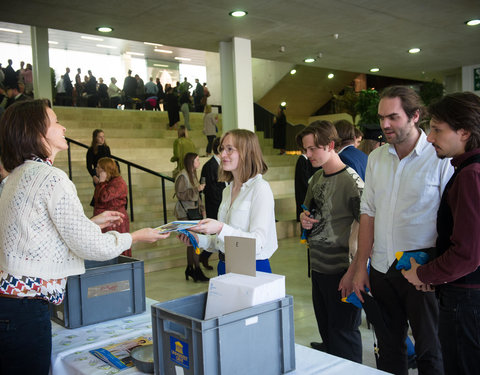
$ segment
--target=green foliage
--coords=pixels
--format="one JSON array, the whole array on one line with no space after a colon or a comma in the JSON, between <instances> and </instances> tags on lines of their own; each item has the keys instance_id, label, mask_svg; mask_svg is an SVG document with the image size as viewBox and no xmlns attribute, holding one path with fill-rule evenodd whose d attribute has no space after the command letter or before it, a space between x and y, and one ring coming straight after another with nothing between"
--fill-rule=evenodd
<instances>
[{"instance_id":1,"label":"green foliage","mask_svg":"<svg viewBox=\"0 0 480 375\"><path fill-rule=\"evenodd\" d=\"M434 79L430 82L424 82L421 87L420 90L420 96L425 105L427 106L433 101L438 98L441 98L444 94L444 88L443 84L438 82Z\"/></svg>"},{"instance_id":2,"label":"green foliage","mask_svg":"<svg viewBox=\"0 0 480 375\"><path fill-rule=\"evenodd\" d=\"M379 94L376 90L362 90L358 95L358 100L356 104L356 108L360 116L359 124L363 127L366 125L376 125L380 128L378 117L378 104L380 99Z\"/></svg>"},{"instance_id":3,"label":"green foliage","mask_svg":"<svg viewBox=\"0 0 480 375\"><path fill-rule=\"evenodd\" d=\"M346 113L352 116L352 123L355 124L355 119L357 115L358 111L357 109L358 95L352 87L348 86L344 88L344 95L334 95L335 105L335 113Z\"/></svg>"}]
</instances>

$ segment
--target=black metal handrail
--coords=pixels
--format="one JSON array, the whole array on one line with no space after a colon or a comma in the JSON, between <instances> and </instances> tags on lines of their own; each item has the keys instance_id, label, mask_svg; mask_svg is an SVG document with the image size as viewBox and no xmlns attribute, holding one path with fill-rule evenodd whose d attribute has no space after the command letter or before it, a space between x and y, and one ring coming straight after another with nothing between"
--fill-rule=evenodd
<instances>
[{"instance_id":1,"label":"black metal handrail","mask_svg":"<svg viewBox=\"0 0 480 375\"><path fill-rule=\"evenodd\" d=\"M130 221L133 222L134 220L133 195L132 186L131 168L133 167L150 174L161 178L162 194L162 199L164 219L164 223L167 223L166 197L165 188L165 180L169 181L174 182L173 178L154 171L142 166L121 158L113 155L111 155L111 158L119 162L123 163L127 165L128 177L129 200L130 212ZM88 149L89 146L77 141L67 137L66 138L68 146L68 174L71 181L72 179L71 152L70 142L78 146Z\"/></svg>"}]
</instances>

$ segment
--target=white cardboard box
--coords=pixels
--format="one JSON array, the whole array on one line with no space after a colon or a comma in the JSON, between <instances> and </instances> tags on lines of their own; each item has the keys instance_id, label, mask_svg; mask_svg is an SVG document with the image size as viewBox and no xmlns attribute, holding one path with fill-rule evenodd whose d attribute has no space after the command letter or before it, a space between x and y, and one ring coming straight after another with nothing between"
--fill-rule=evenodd
<instances>
[{"instance_id":1,"label":"white cardboard box","mask_svg":"<svg viewBox=\"0 0 480 375\"><path fill-rule=\"evenodd\" d=\"M285 275L280 275L267 273L256 271L256 277L233 273L226 274L210 279L205 316L205 320L209 319L263 303L273 301L285 297Z\"/></svg>"}]
</instances>

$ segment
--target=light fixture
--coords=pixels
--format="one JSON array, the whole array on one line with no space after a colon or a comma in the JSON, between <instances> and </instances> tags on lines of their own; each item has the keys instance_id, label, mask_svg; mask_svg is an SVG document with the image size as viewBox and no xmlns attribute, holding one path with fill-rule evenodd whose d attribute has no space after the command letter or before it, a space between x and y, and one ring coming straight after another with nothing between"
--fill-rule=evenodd
<instances>
[{"instance_id":1,"label":"light fixture","mask_svg":"<svg viewBox=\"0 0 480 375\"><path fill-rule=\"evenodd\" d=\"M142 42L146 45L149 45L156 46L160 47L164 45L162 44L156 43L146 42Z\"/></svg>"},{"instance_id":2,"label":"light fixture","mask_svg":"<svg viewBox=\"0 0 480 375\"><path fill-rule=\"evenodd\" d=\"M170 54L174 52L170 50L159 49L155 48L154 51L157 52L162 53L166 53Z\"/></svg>"},{"instance_id":3,"label":"light fixture","mask_svg":"<svg viewBox=\"0 0 480 375\"><path fill-rule=\"evenodd\" d=\"M116 46L106 45L101 44L97 44L96 46L102 48L112 49L116 49L117 48Z\"/></svg>"},{"instance_id":4,"label":"light fixture","mask_svg":"<svg viewBox=\"0 0 480 375\"><path fill-rule=\"evenodd\" d=\"M305 58L304 61L306 63L311 63L315 62L315 59L313 58Z\"/></svg>"},{"instance_id":5,"label":"light fixture","mask_svg":"<svg viewBox=\"0 0 480 375\"><path fill-rule=\"evenodd\" d=\"M230 16L238 18L246 16L248 13L248 12L241 10L230 11L229 14Z\"/></svg>"},{"instance_id":6,"label":"light fixture","mask_svg":"<svg viewBox=\"0 0 480 375\"><path fill-rule=\"evenodd\" d=\"M113 31L113 28L109 26L99 26L101 27L97 27L96 30L103 33L108 33Z\"/></svg>"},{"instance_id":7,"label":"light fixture","mask_svg":"<svg viewBox=\"0 0 480 375\"><path fill-rule=\"evenodd\" d=\"M104 39L98 37L88 36L81 36L82 39L90 40L99 41L104 41Z\"/></svg>"},{"instance_id":8,"label":"light fixture","mask_svg":"<svg viewBox=\"0 0 480 375\"><path fill-rule=\"evenodd\" d=\"M178 57L174 57L174 59L184 61L191 61L191 60L190 58Z\"/></svg>"},{"instance_id":9,"label":"light fixture","mask_svg":"<svg viewBox=\"0 0 480 375\"><path fill-rule=\"evenodd\" d=\"M286 107L286 104L288 104L284 101L283 100L280 104L281 107Z\"/></svg>"},{"instance_id":10,"label":"light fixture","mask_svg":"<svg viewBox=\"0 0 480 375\"><path fill-rule=\"evenodd\" d=\"M377 72L378 72L381 70L378 68L372 68L371 67L370 72L374 72L372 73Z\"/></svg>"},{"instance_id":11,"label":"light fixture","mask_svg":"<svg viewBox=\"0 0 480 375\"><path fill-rule=\"evenodd\" d=\"M153 66L160 67L168 67L169 65L162 64L158 64L154 63Z\"/></svg>"},{"instance_id":12,"label":"light fixture","mask_svg":"<svg viewBox=\"0 0 480 375\"><path fill-rule=\"evenodd\" d=\"M470 20L464 23L467 25L470 26L475 26L480 24L480 19L473 19L471 20Z\"/></svg>"},{"instance_id":13,"label":"light fixture","mask_svg":"<svg viewBox=\"0 0 480 375\"><path fill-rule=\"evenodd\" d=\"M419 48L410 48L408 52L412 54L415 54L420 52L422 50Z\"/></svg>"},{"instance_id":14,"label":"light fixture","mask_svg":"<svg viewBox=\"0 0 480 375\"><path fill-rule=\"evenodd\" d=\"M51 44L56 45L60 43L56 41L50 41L49 39L48 43Z\"/></svg>"},{"instance_id":15,"label":"light fixture","mask_svg":"<svg viewBox=\"0 0 480 375\"><path fill-rule=\"evenodd\" d=\"M296 69L292 69L290 72L291 76L292 75L296 74Z\"/></svg>"},{"instance_id":16,"label":"light fixture","mask_svg":"<svg viewBox=\"0 0 480 375\"><path fill-rule=\"evenodd\" d=\"M329 73L327 76L328 79L333 79L334 78L334 74L333 73Z\"/></svg>"},{"instance_id":17,"label":"light fixture","mask_svg":"<svg viewBox=\"0 0 480 375\"><path fill-rule=\"evenodd\" d=\"M140 56L144 56L144 53L133 52L127 51L126 54L131 55Z\"/></svg>"},{"instance_id":18,"label":"light fixture","mask_svg":"<svg viewBox=\"0 0 480 375\"><path fill-rule=\"evenodd\" d=\"M14 29L4 28L0 28L0 31L15 33L23 33L23 31L21 30Z\"/></svg>"}]
</instances>

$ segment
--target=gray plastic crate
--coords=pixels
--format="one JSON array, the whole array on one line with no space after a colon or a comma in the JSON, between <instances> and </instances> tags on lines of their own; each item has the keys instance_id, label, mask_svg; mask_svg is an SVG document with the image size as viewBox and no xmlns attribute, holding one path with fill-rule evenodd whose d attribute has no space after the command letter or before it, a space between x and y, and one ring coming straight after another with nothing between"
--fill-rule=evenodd
<instances>
[{"instance_id":1,"label":"gray plastic crate","mask_svg":"<svg viewBox=\"0 0 480 375\"><path fill-rule=\"evenodd\" d=\"M203 320L206 305L207 293L201 293L195 295L152 305L152 317L154 344L155 374L174 375L181 373L188 375L240 375L251 374L274 375L282 374L295 370L293 304L293 297L291 296L207 320Z\"/></svg>"},{"instance_id":2,"label":"gray plastic crate","mask_svg":"<svg viewBox=\"0 0 480 375\"><path fill-rule=\"evenodd\" d=\"M61 305L51 305L51 319L67 328L75 328L144 312L146 310L145 297L144 262L139 260L124 256L120 256L108 261L85 261L86 273L68 277L65 299Z\"/></svg>"}]
</instances>

